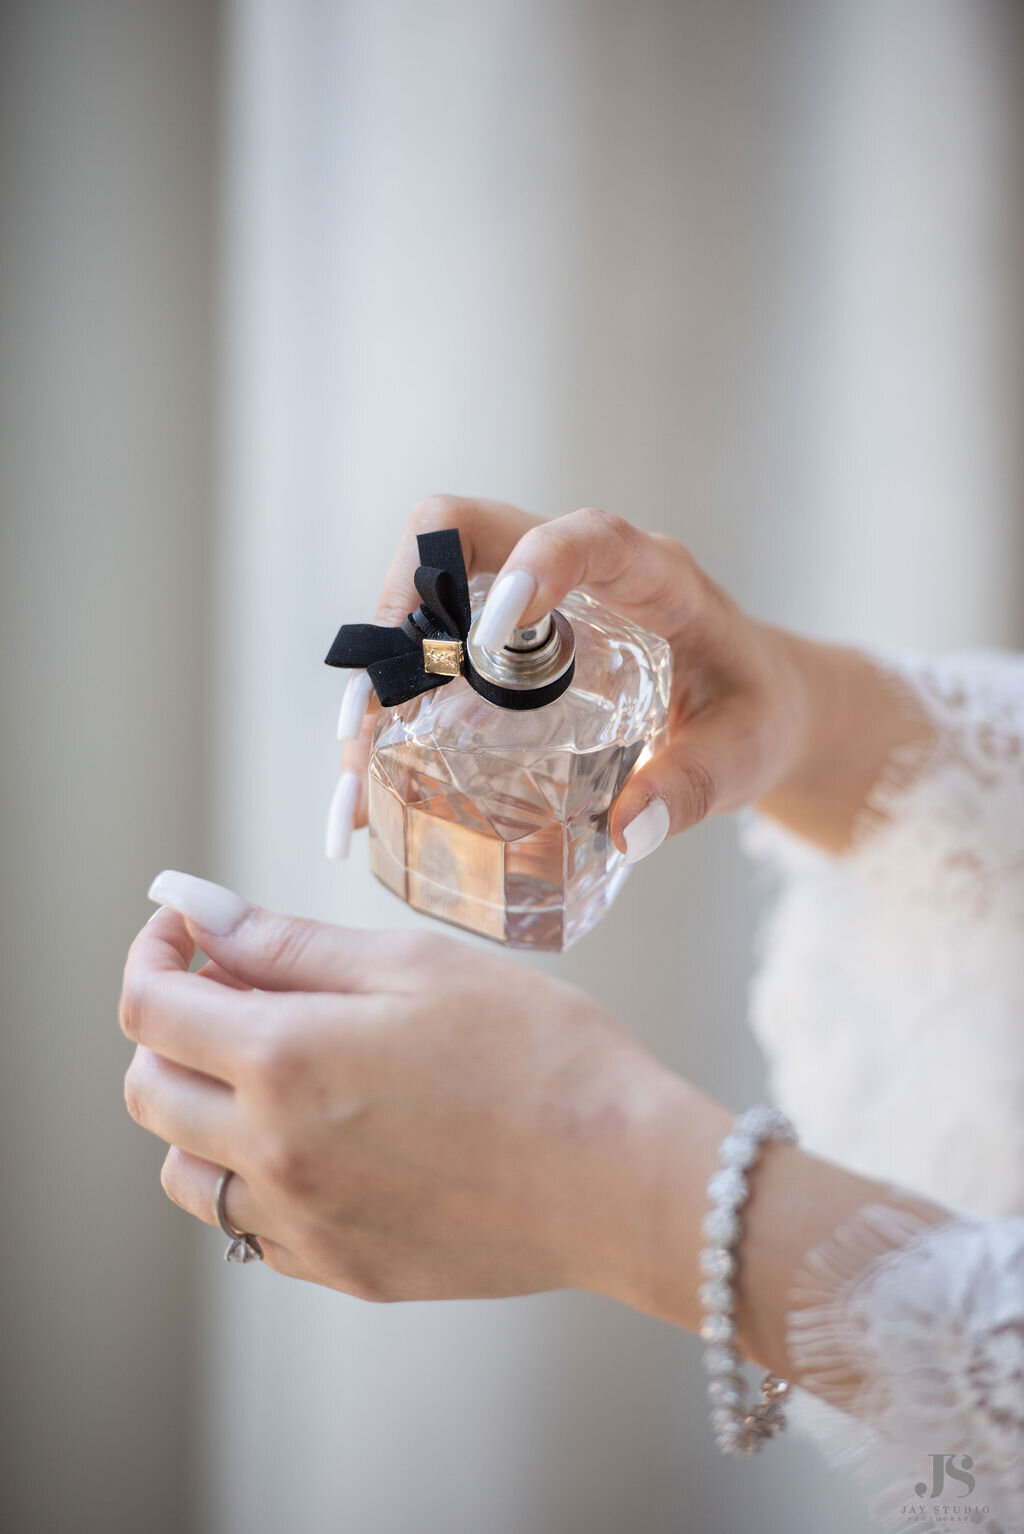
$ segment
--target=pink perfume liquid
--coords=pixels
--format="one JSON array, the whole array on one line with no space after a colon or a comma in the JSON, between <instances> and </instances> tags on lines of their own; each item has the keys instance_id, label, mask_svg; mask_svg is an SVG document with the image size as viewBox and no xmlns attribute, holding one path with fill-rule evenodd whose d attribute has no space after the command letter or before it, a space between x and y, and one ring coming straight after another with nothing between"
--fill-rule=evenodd
<instances>
[{"instance_id":1,"label":"pink perfume liquid","mask_svg":"<svg viewBox=\"0 0 1024 1534\"><path fill-rule=\"evenodd\" d=\"M608 833L608 811L632 770L660 745L669 702L672 662L668 645L577 591L559 609L570 622L575 640L575 675L571 686L555 703L515 711L485 701L462 677L381 714L375 733L370 766L369 803L370 865L377 877L415 909L514 947L561 951L597 923L619 890L627 870ZM491 577L477 577L470 586L475 612L483 602Z\"/></svg>"}]
</instances>

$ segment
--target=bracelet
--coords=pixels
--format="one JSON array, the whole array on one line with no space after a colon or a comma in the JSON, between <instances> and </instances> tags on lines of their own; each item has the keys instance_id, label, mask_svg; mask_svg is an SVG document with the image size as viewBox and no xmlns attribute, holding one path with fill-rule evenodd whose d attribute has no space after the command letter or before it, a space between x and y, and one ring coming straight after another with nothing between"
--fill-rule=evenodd
<instances>
[{"instance_id":1,"label":"bracelet","mask_svg":"<svg viewBox=\"0 0 1024 1534\"><path fill-rule=\"evenodd\" d=\"M707 1372L711 1423L719 1449L726 1454L757 1452L766 1441L782 1431L786 1422L782 1404L790 1389L789 1383L767 1372L760 1383L760 1398L748 1405L744 1405L743 1361L735 1345L735 1277L742 1226L740 1212L750 1193L747 1175L758 1161L765 1141L796 1143L796 1132L790 1120L776 1109L757 1105L740 1116L717 1150L719 1166L709 1180L707 1191L712 1207L703 1219L701 1230L709 1245L700 1252L699 1262L705 1281L698 1292L704 1313L699 1335L707 1344L703 1361Z\"/></svg>"}]
</instances>

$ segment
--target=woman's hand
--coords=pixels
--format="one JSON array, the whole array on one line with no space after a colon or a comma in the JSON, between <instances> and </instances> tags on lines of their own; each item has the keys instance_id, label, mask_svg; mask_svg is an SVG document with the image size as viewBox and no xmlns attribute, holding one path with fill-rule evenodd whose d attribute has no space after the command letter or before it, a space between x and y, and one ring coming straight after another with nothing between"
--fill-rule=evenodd
<instances>
[{"instance_id":1,"label":"woman's hand","mask_svg":"<svg viewBox=\"0 0 1024 1534\"><path fill-rule=\"evenodd\" d=\"M382 594L376 622L399 623L415 602L416 535L450 525L459 527L469 572L499 571L480 620L495 648L504 644L514 624L538 619L579 585L629 619L669 641L674 655L674 682L667 741L664 749L632 775L612 810L610 832L630 862L651 852L667 835L689 828L710 813L728 811L762 797L787 773L798 751L803 723L799 677L777 632L751 620L702 572L682 544L641 531L621 518L588 508L546 523L501 503L436 496L417 507L405 528ZM327 850L338 856L347 852L352 819L363 824L365 813L353 774L364 774L374 718L362 719L371 695L365 673L358 673L348 685L338 735L350 738Z\"/></svg>"},{"instance_id":2,"label":"woman's hand","mask_svg":"<svg viewBox=\"0 0 1024 1534\"><path fill-rule=\"evenodd\" d=\"M517 623L535 621L581 585L610 607L670 642L674 658L673 691L666 747L632 775L612 808L609 831L629 862L651 853L668 835L687 829L708 815L754 804L830 850L842 849L886 760L899 747L918 745L930 727L863 654L844 647L814 643L750 618L701 570L681 543L642 531L620 517L589 508L546 522L499 502L438 496L417 505L404 530L381 596L375 621L397 625L415 605L416 536L423 532L458 526L469 573L498 571L481 619L491 645L501 646ZM365 823L365 776L375 711L368 676L358 671L349 682L339 720L339 737L347 742L328 825L327 855L346 857L353 826Z\"/></svg>"},{"instance_id":3,"label":"woman's hand","mask_svg":"<svg viewBox=\"0 0 1024 1534\"><path fill-rule=\"evenodd\" d=\"M169 873L153 891L224 932L162 909L139 934L128 957L120 1015L123 1029L138 1046L125 1082L129 1111L140 1124L171 1144L161 1178L170 1198L201 1219L215 1224L215 1186L223 1166L237 1172L228 1187L227 1212L234 1225L259 1235L272 1268L372 1300L506 1295L559 1287L588 1287L635 1300L660 1236L638 1190L652 1184L652 1126L667 1116L685 1121L701 1097L649 1056L587 994L447 936L354 931L269 914L204 881ZM205 972L189 973L197 942L212 961Z\"/></svg>"},{"instance_id":4,"label":"woman's hand","mask_svg":"<svg viewBox=\"0 0 1024 1534\"><path fill-rule=\"evenodd\" d=\"M180 873L164 873L150 893L167 904L139 934L128 957L120 1013L123 1030L138 1045L124 1084L130 1113L170 1147L162 1170L163 1189L185 1210L213 1225L219 1173L230 1167L226 1214L235 1227L259 1236L267 1262L280 1272L373 1300L503 1296L560 1287L590 1288L692 1330L699 1325L701 1222L718 1145L733 1122L726 1110L652 1059L590 998L576 989L448 936L352 931L262 911L222 888ZM946 1212L784 1145L766 1147L746 1214L737 1295L738 1345L762 1365L791 1378L785 1332L791 1277L805 1253L866 1203L889 1203L938 1222ZM211 961L197 974L188 969L197 945Z\"/></svg>"}]
</instances>

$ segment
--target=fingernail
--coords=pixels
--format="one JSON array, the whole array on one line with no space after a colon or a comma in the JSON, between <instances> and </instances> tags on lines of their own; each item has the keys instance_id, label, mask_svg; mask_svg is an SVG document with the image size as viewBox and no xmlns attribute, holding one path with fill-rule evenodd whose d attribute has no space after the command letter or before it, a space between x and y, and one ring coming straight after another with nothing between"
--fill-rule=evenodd
<instances>
[{"instance_id":1,"label":"fingernail","mask_svg":"<svg viewBox=\"0 0 1024 1534\"><path fill-rule=\"evenodd\" d=\"M504 573L495 581L486 598L483 610L477 623L475 638L480 645L491 650L500 650L506 645L513 631L536 592L537 584L535 577L526 569L518 569Z\"/></svg>"},{"instance_id":2,"label":"fingernail","mask_svg":"<svg viewBox=\"0 0 1024 1534\"><path fill-rule=\"evenodd\" d=\"M361 773L347 769L339 777L333 794L328 813L325 842L326 858L333 860L343 860L348 857L361 788Z\"/></svg>"},{"instance_id":3,"label":"fingernail","mask_svg":"<svg viewBox=\"0 0 1024 1534\"><path fill-rule=\"evenodd\" d=\"M367 709L373 684L366 670L356 670L350 677L342 700L337 727L337 738L341 741L354 739L359 735Z\"/></svg>"},{"instance_id":4,"label":"fingernail","mask_svg":"<svg viewBox=\"0 0 1024 1534\"><path fill-rule=\"evenodd\" d=\"M250 909L250 904L228 888L180 871L164 870L154 879L148 891L148 898L164 906L169 906L212 933L223 937L233 931Z\"/></svg>"},{"instance_id":5,"label":"fingernail","mask_svg":"<svg viewBox=\"0 0 1024 1534\"><path fill-rule=\"evenodd\" d=\"M654 796L645 807L622 831L626 845L625 864L634 864L652 853L665 839L669 831L670 815L666 801Z\"/></svg>"}]
</instances>

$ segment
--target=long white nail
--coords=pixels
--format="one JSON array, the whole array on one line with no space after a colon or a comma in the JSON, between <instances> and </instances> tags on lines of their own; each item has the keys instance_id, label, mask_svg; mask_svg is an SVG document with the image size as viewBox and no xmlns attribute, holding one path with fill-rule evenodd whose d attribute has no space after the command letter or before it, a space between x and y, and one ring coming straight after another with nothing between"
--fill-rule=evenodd
<instances>
[{"instance_id":1,"label":"long white nail","mask_svg":"<svg viewBox=\"0 0 1024 1534\"><path fill-rule=\"evenodd\" d=\"M337 727L337 738L341 741L354 739L359 735L369 702L373 684L366 670L355 670L349 680L342 700Z\"/></svg>"},{"instance_id":2,"label":"long white nail","mask_svg":"<svg viewBox=\"0 0 1024 1534\"><path fill-rule=\"evenodd\" d=\"M361 788L361 774L347 769L339 777L331 801L328 814L325 841L326 858L333 860L343 860L348 857Z\"/></svg>"},{"instance_id":3,"label":"long white nail","mask_svg":"<svg viewBox=\"0 0 1024 1534\"><path fill-rule=\"evenodd\" d=\"M154 879L148 891L148 898L161 905L171 907L212 933L223 937L233 931L250 909L250 904L226 887L180 871L164 870Z\"/></svg>"},{"instance_id":4,"label":"long white nail","mask_svg":"<svg viewBox=\"0 0 1024 1534\"><path fill-rule=\"evenodd\" d=\"M653 852L666 838L670 823L670 814L668 806L663 799L654 796L645 807L622 831L626 845L625 864L634 864Z\"/></svg>"},{"instance_id":5,"label":"long white nail","mask_svg":"<svg viewBox=\"0 0 1024 1534\"><path fill-rule=\"evenodd\" d=\"M528 570L518 569L504 573L495 581L486 598L483 610L477 624L475 638L480 645L491 650L500 650L506 645L537 589L536 579Z\"/></svg>"}]
</instances>

